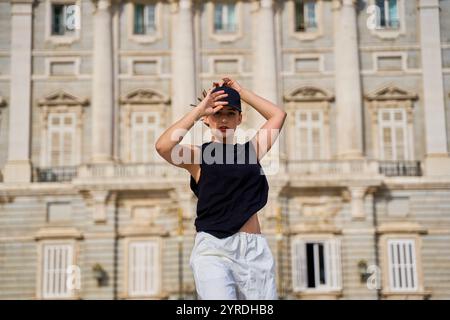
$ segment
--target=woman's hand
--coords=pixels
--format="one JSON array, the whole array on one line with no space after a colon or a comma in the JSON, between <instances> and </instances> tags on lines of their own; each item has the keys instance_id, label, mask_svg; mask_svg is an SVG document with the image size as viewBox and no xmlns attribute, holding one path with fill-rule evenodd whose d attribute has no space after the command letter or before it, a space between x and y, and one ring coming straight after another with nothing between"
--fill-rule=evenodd
<instances>
[{"instance_id":1,"label":"woman's hand","mask_svg":"<svg viewBox=\"0 0 450 320\"><path fill-rule=\"evenodd\" d=\"M215 87L226 86L231 88L239 92L240 95L242 90L243 89L241 85L235 80L229 77L224 77L220 83L219 82L215 82L213 83Z\"/></svg>"},{"instance_id":2,"label":"woman's hand","mask_svg":"<svg viewBox=\"0 0 450 320\"><path fill-rule=\"evenodd\" d=\"M222 109L224 105L228 104L228 102L226 101L219 101L219 100L224 98L228 95L223 92L225 91L221 90L213 93L211 93L212 89L213 88L209 89L202 101L197 105L197 108L199 108L201 113L201 117L210 115L215 113L221 109Z\"/></svg>"}]
</instances>

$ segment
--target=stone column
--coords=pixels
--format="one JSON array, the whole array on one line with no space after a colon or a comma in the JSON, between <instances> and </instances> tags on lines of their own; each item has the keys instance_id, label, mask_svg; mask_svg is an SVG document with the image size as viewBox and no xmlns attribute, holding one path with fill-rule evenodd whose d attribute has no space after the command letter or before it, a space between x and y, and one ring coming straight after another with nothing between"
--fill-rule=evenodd
<instances>
[{"instance_id":1,"label":"stone column","mask_svg":"<svg viewBox=\"0 0 450 320\"><path fill-rule=\"evenodd\" d=\"M278 100L276 56L276 49L273 0L260 0L259 3L254 4L259 7L253 13L253 46L254 50L253 63L253 92L278 105ZM249 114L249 122L251 128L258 130L266 120L253 108Z\"/></svg>"},{"instance_id":2,"label":"stone column","mask_svg":"<svg viewBox=\"0 0 450 320\"><path fill-rule=\"evenodd\" d=\"M419 0L420 30L423 89L423 101L424 105L426 144L426 151L424 167L426 175L435 175L450 174L450 160L448 151L444 94L443 83L442 57L440 35L439 4L439 0Z\"/></svg>"},{"instance_id":3,"label":"stone column","mask_svg":"<svg viewBox=\"0 0 450 320\"><path fill-rule=\"evenodd\" d=\"M362 108L362 102L357 33L355 0L334 0L333 4L334 18L335 82L337 117L337 153L339 158L344 159L353 159L363 157Z\"/></svg>"},{"instance_id":4,"label":"stone column","mask_svg":"<svg viewBox=\"0 0 450 320\"><path fill-rule=\"evenodd\" d=\"M276 40L274 2L273 0L261 0L254 4L256 7L253 13L253 72L253 80L252 86L255 93L273 103L278 105L278 80L277 67ZM266 175L274 175L279 174L282 170L280 163L280 155L282 139L280 135L272 146L270 151L265 155L261 162L263 166ZM258 130L267 120L253 108L250 107L248 114L248 127L254 130Z\"/></svg>"},{"instance_id":5,"label":"stone column","mask_svg":"<svg viewBox=\"0 0 450 320\"><path fill-rule=\"evenodd\" d=\"M171 59L172 63L171 67L172 79L172 123L177 121L193 108L188 105L197 103L196 84L196 74L194 52L194 41L193 18L192 8L193 4L193 0L177 0L172 5L172 44ZM196 123L193 129L196 134L201 133L202 123ZM181 142L190 144L195 142L189 141L186 138ZM196 137L196 142L200 144L200 138Z\"/></svg>"},{"instance_id":6,"label":"stone column","mask_svg":"<svg viewBox=\"0 0 450 320\"><path fill-rule=\"evenodd\" d=\"M94 163L107 163L112 161L113 141L113 61L112 42L111 5L110 0L99 0L94 15L94 32L93 55L92 108L92 157L91 161Z\"/></svg>"},{"instance_id":7,"label":"stone column","mask_svg":"<svg viewBox=\"0 0 450 320\"><path fill-rule=\"evenodd\" d=\"M4 170L4 182L30 182L32 176L31 172L30 149L31 140L30 136L31 122L31 67L32 33L32 8L33 0L11 0L11 47L10 90L9 122L8 158Z\"/></svg>"}]
</instances>

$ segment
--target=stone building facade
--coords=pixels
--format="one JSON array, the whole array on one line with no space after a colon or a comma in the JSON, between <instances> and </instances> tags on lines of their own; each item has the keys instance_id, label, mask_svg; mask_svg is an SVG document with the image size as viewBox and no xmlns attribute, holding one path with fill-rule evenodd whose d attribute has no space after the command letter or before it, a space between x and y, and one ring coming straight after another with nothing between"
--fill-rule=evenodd
<instances>
[{"instance_id":1,"label":"stone building facade","mask_svg":"<svg viewBox=\"0 0 450 320\"><path fill-rule=\"evenodd\" d=\"M230 75L245 86L278 105L289 113L277 147L267 155L267 162L278 164L276 172L267 175L270 186L269 202L260 215L262 227L275 255L280 297L288 299L450 299L450 0L250 0L246 1L154 0L0 0L0 299L155 299L196 298L189 257L193 242L196 198L189 188L189 173L165 163L157 154L153 143L162 131L189 111L200 92L223 75ZM258 128L264 119L246 104L242 128ZM183 142L199 144L207 128L198 122L192 129L196 139Z\"/></svg>"}]
</instances>

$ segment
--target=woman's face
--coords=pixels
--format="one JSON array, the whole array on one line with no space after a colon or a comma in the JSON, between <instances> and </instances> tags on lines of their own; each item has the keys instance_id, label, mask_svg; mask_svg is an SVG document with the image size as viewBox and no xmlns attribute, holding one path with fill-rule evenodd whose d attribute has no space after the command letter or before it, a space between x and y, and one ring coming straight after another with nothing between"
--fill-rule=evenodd
<instances>
[{"instance_id":1,"label":"woman's face","mask_svg":"<svg viewBox=\"0 0 450 320\"><path fill-rule=\"evenodd\" d=\"M212 131L213 135L219 138L233 137L235 130L242 120L242 114L238 111L232 107L224 106L223 108L214 114L206 116L204 120L209 126Z\"/></svg>"}]
</instances>

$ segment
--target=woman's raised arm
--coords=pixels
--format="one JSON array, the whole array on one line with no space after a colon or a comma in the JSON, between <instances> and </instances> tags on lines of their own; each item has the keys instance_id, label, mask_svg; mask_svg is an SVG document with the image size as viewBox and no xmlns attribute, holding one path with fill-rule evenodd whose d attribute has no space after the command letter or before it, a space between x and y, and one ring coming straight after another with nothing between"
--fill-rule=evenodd
<instances>
[{"instance_id":1,"label":"woman's raised arm","mask_svg":"<svg viewBox=\"0 0 450 320\"><path fill-rule=\"evenodd\" d=\"M200 118L206 115L212 114L220 110L228 102L218 101L224 97L224 91L220 91L211 93L212 89L209 89L204 99L199 104L164 131L158 139L155 144L156 151L168 162L179 167L187 168L192 162L188 163L181 162L181 163L172 157L173 150L176 146L177 159L190 159L193 161L195 149L189 145L179 145L185 135Z\"/></svg>"}]
</instances>

